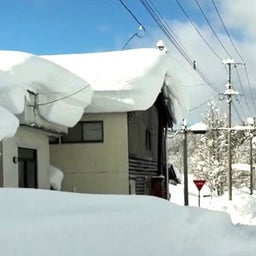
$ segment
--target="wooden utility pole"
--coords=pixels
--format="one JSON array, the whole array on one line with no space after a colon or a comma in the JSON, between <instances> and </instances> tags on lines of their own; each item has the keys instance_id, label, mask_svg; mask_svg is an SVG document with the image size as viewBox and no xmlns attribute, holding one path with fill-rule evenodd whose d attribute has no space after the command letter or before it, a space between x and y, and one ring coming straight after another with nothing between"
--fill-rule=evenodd
<instances>
[{"instance_id":1,"label":"wooden utility pole","mask_svg":"<svg viewBox=\"0 0 256 256\"><path fill-rule=\"evenodd\" d=\"M233 90L232 86L231 75L231 67L236 64L234 60L232 59L226 59L228 60L224 60L223 63L228 66L228 77L227 88L224 94L227 96L228 110L228 188L229 200L232 200L232 163L231 136L232 113L232 98L234 95L238 95L238 92Z\"/></svg>"},{"instance_id":2,"label":"wooden utility pole","mask_svg":"<svg viewBox=\"0 0 256 256\"><path fill-rule=\"evenodd\" d=\"M183 159L184 177L184 205L187 206L189 205L188 192L188 171L187 154L187 126L186 119L184 119L183 122Z\"/></svg>"}]
</instances>

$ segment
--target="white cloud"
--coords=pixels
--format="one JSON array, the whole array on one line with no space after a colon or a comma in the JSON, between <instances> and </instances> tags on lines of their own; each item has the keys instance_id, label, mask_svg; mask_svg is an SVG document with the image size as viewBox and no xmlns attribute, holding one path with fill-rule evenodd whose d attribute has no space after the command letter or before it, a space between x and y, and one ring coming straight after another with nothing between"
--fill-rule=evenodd
<instances>
[{"instance_id":1,"label":"white cloud","mask_svg":"<svg viewBox=\"0 0 256 256\"><path fill-rule=\"evenodd\" d=\"M220 1L215 1L215 3L238 51L246 63L246 65L250 81L250 88L248 84L247 77L245 72L244 65L237 64L238 76L236 70L232 67L232 82L234 86L242 95L236 105L242 119L246 119L247 116L252 115L256 110L255 106L250 98L245 98L244 94L252 97L255 86L256 77L253 72L256 68L255 58L256 54L256 46L255 42L256 38L254 24L256 8L256 2L249 0L237 0L233 1L225 0ZM208 43L221 58L216 57L190 23L170 20L168 22L182 44L196 64L196 67L201 69L208 79L214 83L220 92L224 93L228 77L227 72L221 60L230 58L218 41L203 17L197 19L202 21L196 25ZM184 59L169 40L163 37L163 33L158 30L153 32L153 37L155 40L162 39L169 43L168 47L170 56L172 57L177 70L176 73L182 83L182 88L186 89L190 104L190 108L194 108L206 101L212 96L216 96L217 92L210 88L202 78L194 71L192 66L187 64ZM202 1L202 6L218 36L222 43L230 54L237 62L241 62L241 59L232 45L212 4L203 5ZM191 123L200 121L202 114L200 113L205 112L203 106L196 111L190 113L188 117ZM235 111L233 117L237 122L239 119ZM227 105L225 99L222 104L226 109ZM205 86L193 86L196 84L205 84ZM199 9L197 15L201 15ZM151 36L148 40L153 41Z\"/></svg>"},{"instance_id":2,"label":"white cloud","mask_svg":"<svg viewBox=\"0 0 256 256\"><path fill-rule=\"evenodd\" d=\"M244 35L243 40L247 40L250 39L245 37L249 37L252 39L256 39L255 26L255 20L256 2L251 0L238 0L232 1L224 0L218 0L218 4L221 8L221 12L223 13L223 18L227 24L227 26L231 29L237 30L237 31L243 35Z\"/></svg>"}]
</instances>

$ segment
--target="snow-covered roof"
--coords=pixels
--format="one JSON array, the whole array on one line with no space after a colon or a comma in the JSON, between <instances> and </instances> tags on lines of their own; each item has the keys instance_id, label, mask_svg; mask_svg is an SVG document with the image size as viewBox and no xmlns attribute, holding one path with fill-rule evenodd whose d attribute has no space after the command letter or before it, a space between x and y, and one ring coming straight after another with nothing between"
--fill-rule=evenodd
<instances>
[{"instance_id":1,"label":"snow-covered roof","mask_svg":"<svg viewBox=\"0 0 256 256\"><path fill-rule=\"evenodd\" d=\"M6 137L13 136L18 126L18 121L15 115L24 112L25 98L29 99L28 90L36 95L36 106L38 113L49 122L68 127L74 126L80 119L83 113L126 112L130 111L145 110L152 106L161 91L163 92L170 109L173 113L172 119L175 121L176 109L178 105L184 111L184 103L183 96L179 88L179 84L175 78L175 71L171 65L170 58L165 51L161 51L157 49L135 49L131 50L97 53L38 56L27 53L14 51L0 51L0 107L5 116L11 116L10 122L13 126L0 131L0 139Z\"/></svg>"},{"instance_id":2,"label":"snow-covered roof","mask_svg":"<svg viewBox=\"0 0 256 256\"><path fill-rule=\"evenodd\" d=\"M161 51L157 49L135 49L122 51L79 54L70 54L60 55L42 56L46 59L56 63L84 79L89 82L93 89L94 93L92 103L86 108L85 112L89 113L106 112L124 112L140 110L145 110L151 107L154 103L163 86L166 85L164 92L169 101L170 108L175 112L175 108L178 104L182 108L184 104L181 93L179 89L179 84L175 79L175 72L170 63L170 58L165 51Z\"/></svg>"},{"instance_id":3,"label":"snow-covered roof","mask_svg":"<svg viewBox=\"0 0 256 256\"><path fill-rule=\"evenodd\" d=\"M5 116L10 116L13 124L15 119L15 129L13 125L3 132L3 137L8 137L7 133L10 128L16 130L18 126L18 121L14 114L19 114L23 112L25 104L25 97L28 97L27 89L38 95L37 104L40 115L48 121L70 127L76 124L82 116L84 109L91 102L92 94L92 89L87 81L60 66L43 58L28 53L12 51L0 51L0 98L1 114L4 110ZM65 114L69 111L69 115Z\"/></svg>"}]
</instances>

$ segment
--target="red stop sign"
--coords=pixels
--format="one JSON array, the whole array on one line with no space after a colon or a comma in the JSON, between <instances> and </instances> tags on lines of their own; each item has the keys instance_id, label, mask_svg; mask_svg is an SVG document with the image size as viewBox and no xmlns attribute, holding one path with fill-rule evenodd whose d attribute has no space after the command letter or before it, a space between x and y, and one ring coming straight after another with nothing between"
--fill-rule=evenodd
<instances>
[{"instance_id":1,"label":"red stop sign","mask_svg":"<svg viewBox=\"0 0 256 256\"><path fill-rule=\"evenodd\" d=\"M194 183L199 191L201 190L206 181L207 180L193 180Z\"/></svg>"}]
</instances>

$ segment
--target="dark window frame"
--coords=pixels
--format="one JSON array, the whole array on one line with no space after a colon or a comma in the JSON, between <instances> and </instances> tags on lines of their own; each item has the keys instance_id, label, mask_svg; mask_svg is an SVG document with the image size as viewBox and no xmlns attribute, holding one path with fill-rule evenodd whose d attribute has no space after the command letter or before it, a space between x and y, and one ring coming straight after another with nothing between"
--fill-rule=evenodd
<instances>
[{"instance_id":1,"label":"dark window frame","mask_svg":"<svg viewBox=\"0 0 256 256\"><path fill-rule=\"evenodd\" d=\"M80 134L77 134L77 137L79 137L72 140L72 138L68 138L68 134L61 137L61 142L62 144L77 143L103 143L104 141L104 128L103 121L102 121L96 120L98 121L81 121L76 124L77 125L75 126L80 126L80 130ZM85 131L85 126L88 125L90 126L90 124L93 125L99 125L100 133L98 139L90 138L86 138ZM73 128L69 128L68 130L72 129ZM65 140L65 136L66 138L68 140ZM75 128L78 129L79 129L78 127ZM54 144L56 143L51 143ZM95 137L95 134L94 135Z\"/></svg>"}]
</instances>

